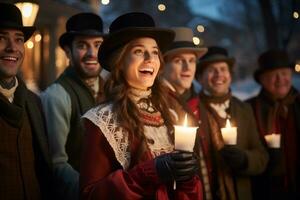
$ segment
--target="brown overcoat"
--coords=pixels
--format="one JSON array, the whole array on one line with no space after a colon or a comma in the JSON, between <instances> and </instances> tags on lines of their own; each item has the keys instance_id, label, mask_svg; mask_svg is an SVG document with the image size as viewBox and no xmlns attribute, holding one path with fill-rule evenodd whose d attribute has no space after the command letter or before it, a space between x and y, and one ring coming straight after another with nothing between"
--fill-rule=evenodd
<instances>
[{"instance_id":1,"label":"brown overcoat","mask_svg":"<svg viewBox=\"0 0 300 200\"><path fill-rule=\"evenodd\" d=\"M250 106L245 103L234 97L230 97L230 104L229 113L237 128L237 142L236 146L245 152L247 156L248 164L246 168L241 170L237 170L232 173L232 178L234 183L236 194L237 199L242 200L252 200L251 190L251 186L250 177L261 173L265 170L268 160L268 155L263 145L260 140L254 117L253 112ZM205 160L207 161L208 171L210 177L216 176L216 173L211 156L214 156L212 148L214 148L212 144L211 137L211 128L208 121L207 114L209 112L200 97L197 97L189 100L189 104L193 112L199 115L200 121L200 129L199 134L201 134L200 138L201 144L199 144L203 146ZM218 190L214 187L216 183L212 182L211 185L212 189L211 190L215 200L219 198L215 196ZM216 179L212 177L212 181L216 181Z\"/></svg>"},{"instance_id":2,"label":"brown overcoat","mask_svg":"<svg viewBox=\"0 0 300 200\"><path fill-rule=\"evenodd\" d=\"M48 144L46 134L44 121L40 101L37 95L28 90L22 80L18 78L18 82L19 84L15 92L13 104L11 103L0 93L0 139L1 143L0 154L0 199L5 199L5 200L25 198L34 199L38 198L45 199L51 199L53 193L51 192L51 181L52 177L51 173L51 162L49 158ZM17 168L21 171L19 172L13 171Z\"/></svg>"}]
</instances>

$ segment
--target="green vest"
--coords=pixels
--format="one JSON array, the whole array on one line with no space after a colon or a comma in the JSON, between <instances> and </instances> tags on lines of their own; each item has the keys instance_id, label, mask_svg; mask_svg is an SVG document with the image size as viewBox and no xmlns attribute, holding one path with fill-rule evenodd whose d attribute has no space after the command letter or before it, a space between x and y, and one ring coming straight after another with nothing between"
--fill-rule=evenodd
<instances>
[{"instance_id":1,"label":"green vest","mask_svg":"<svg viewBox=\"0 0 300 200\"><path fill-rule=\"evenodd\" d=\"M75 170L79 171L80 167L80 160L82 147L83 137L83 127L80 121L81 116L88 110L93 107L96 103L89 88L82 82L78 75L73 67L68 67L61 76L57 79L56 83L59 83L68 93L71 99L71 104L72 112L71 116L70 129L66 143L66 152L68 156L68 162Z\"/></svg>"}]
</instances>

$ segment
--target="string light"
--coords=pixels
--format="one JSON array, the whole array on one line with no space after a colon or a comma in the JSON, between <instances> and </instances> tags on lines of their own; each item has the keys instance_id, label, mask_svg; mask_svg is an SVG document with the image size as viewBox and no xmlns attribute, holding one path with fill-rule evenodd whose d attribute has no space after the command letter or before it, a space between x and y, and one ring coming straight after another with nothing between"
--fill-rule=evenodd
<instances>
[{"instance_id":1,"label":"string light","mask_svg":"<svg viewBox=\"0 0 300 200\"><path fill-rule=\"evenodd\" d=\"M198 25L197 27L197 31L202 33L203 31L204 33L205 29L203 25Z\"/></svg>"},{"instance_id":2,"label":"string light","mask_svg":"<svg viewBox=\"0 0 300 200\"><path fill-rule=\"evenodd\" d=\"M299 13L296 11L293 12L293 17L296 19L300 18L299 17Z\"/></svg>"},{"instance_id":3,"label":"string light","mask_svg":"<svg viewBox=\"0 0 300 200\"><path fill-rule=\"evenodd\" d=\"M110 2L110 0L101 0L101 3L104 5L108 5Z\"/></svg>"},{"instance_id":4,"label":"string light","mask_svg":"<svg viewBox=\"0 0 300 200\"><path fill-rule=\"evenodd\" d=\"M193 41L195 45L199 45L201 41L200 40L198 37L194 36L193 39Z\"/></svg>"},{"instance_id":5,"label":"string light","mask_svg":"<svg viewBox=\"0 0 300 200\"><path fill-rule=\"evenodd\" d=\"M296 64L295 67L295 71L299 73L300 73L300 64Z\"/></svg>"},{"instance_id":6,"label":"string light","mask_svg":"<svg viewBox=\"0 0 300 200\"><path fill-rule=\"evenodd\" d=\"M36 34L35 36L35 40L36 42L40 42L42 38L43 37L39 34Z\"/></svg>"},{"instance_id":7,"label":"string light","mask_svg":"<svg viewBox=\"0 0 300 200\"><path fill-rule=\"evenodd\" d=\"M158 10L162 12L166 10L166 6L163 4L159 4L158 6Z\"/></svg>"},{"instance_id":8,"label":"string light","mask_svg":"<svg viewBox=\"0 0 300 200\"><path fill-rule=\"evenodd\" d=\"M26 43L28 49L32 49L34 47L34 43L30 40Z\"/></svg>"}]
</instances>

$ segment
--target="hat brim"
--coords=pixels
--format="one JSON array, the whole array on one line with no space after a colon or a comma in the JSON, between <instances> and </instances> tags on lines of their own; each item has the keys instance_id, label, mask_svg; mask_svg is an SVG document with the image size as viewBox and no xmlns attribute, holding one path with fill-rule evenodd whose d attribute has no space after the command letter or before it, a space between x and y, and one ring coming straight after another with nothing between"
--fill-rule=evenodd
<instances>
[{"instance_id":1,"label":"hat brim","mask_svg":"<svg viewBox=\"0 0 300 200\"><path fill-rule=\"evenodd\" d=\"M61 48L65 48L63 47L71 42L70 41L74 38L74 36L82 35L80 36L95 36L104 37L108 34L105 34L101 32L96 31L92 30L94 31L74 31L66 32L60 36L59 40L59 44Z\"/></svg>"},{"instance_id":2,"label":"hat brim","mask_svg":"<svg viewBox=\"0 0 300 200\"><path fill-rule=\"evenodd\" d=\"M105 39L101 45L99 50L98 57L100 63L103 68L109 71L111 70L111 67L108 61L110 56L113 52L126 44L132 40L137 38L144 37L149 37L155 39L160 50L162 52L166 51L171 44L174 39L175 35L174 31L173 31L169 29L162 28L142 27L129 27L113 33L109 34Z\"/></svg>"},{"instance_id":3,"label":"hat brim","mask_svg":"<svg viewBox=\"0 0 300 200\"><path fill-rule=\"evenodd\" d=\"M207 51L207 48L201 47L202 48L190 47L180 47L182 48L178 48L170 50L166 52L165 51L164 57L184 52L192 52L196 54L197 59L201 58Z\"/></svg>"},{"instance_id":4,"label":"hat brim","mask_svg":"<svg viewBox=\"0 0 300 200\"><path fill-rule=\"evenodd\" d=\"M290 65L283 67L285 66L279 66L281 67L277 66L272 68L264 69L256 69L253 75L254 80L258 83L260 84L259 77L262 74L266 72L271 71L276 69L289 68L293 70L295 65L296 64L292 63Z\"/></svg>"},{"instance_id":5,"label":"hat brim","mask_svg":"<svg viewBox=\"0 0 300 200\"><path fill-rule=\"evenodd\" d=\"M24 36L24 42L25 42L32 36L36 29L34 26L20 26L13 24L1 24L0 27L2 29L8 28L6 29L12 29L21 30L19 31L23 32Z\"/></svg>"},{"instance_id":6,"label":"hat brim","mask_svg":"<svg viewBox=\"0 0 300 200\"><path fill-rule=\"evenodd\" d=\"M202 68L203 67L205 67L213 63L218 62L225 62L230 66L228 67L233 67L235 63L235 59L231 57L227 58L223 57L225 58L220 57L222 58L217 58L207 59L200 62L199 62L198 66Z\"/></svg>"},{"instance_id":7,"label":"hat brim","mask_svg":"<svg viewBox=\"0 0 300 200\"><path fill-rule=\"evenodd\" d=\"M35 27L22 27L21 30L24 34L24 38L25 42L32 36L36 29Z\"/></svg>"}]
</instances>

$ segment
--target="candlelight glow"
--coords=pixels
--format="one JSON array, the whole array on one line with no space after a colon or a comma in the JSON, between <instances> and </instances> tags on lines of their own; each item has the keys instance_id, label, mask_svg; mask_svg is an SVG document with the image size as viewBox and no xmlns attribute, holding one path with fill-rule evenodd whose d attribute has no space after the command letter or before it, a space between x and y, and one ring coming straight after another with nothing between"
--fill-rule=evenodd
<instances>
[{"instance_id":1,"label":"candlelight glow","mask_svg":"<svg viewBox=\"0 0 300 200\"><path fill-rule=\"evenodd\" d=\"M175 130L175 149L177 150L181 150L191 152L193 152L193 149L195 142L196 135L198 127L188 127L188 123L187 114L185 114L185 118L184 121L183 126L176 125L174 126Z\"/></svg>"},{"instance_id":2,"label":"candlelight glow","mask_svg":"<svg viewBox=\"0 0 300 200\"><path fill-rule=\"evenodd\" d=\"M231 128L231 125L229 119L227 119L226 122L226 126L224 127L228 128Z\"/></svg>"},{"instance_id":3,"label":"candlelight glow","mask_svg":"<svg viewBox=\"0 0 300 200\"><path fill-rule=\"evenodd\" d=\"M227 119L226 122L226 124L224 128L221 128L221 133L225 144L234 145L236 144L237 132L237 127L232 127L229 119Z\"/></svg>"},{"instance_id":4,"label":"candlelight glow","mask_svg":"<svg viewBox=\"0 0 300 200\"><path fill-rule=\"evenodd\" d=\"M265 135L264 137L269 148L279 148L280 146L280 142L281 136L280 134L276 134L272 133L273 134Z\"/></svg>"},{"instance_id":5,"label":"candlelight glow","mask_svg":"<svg viewBox=\"0 0 300 200\"><path fill-rule=\"evenodd\" d=\"M186 127L187 127L187 114L185 114L185 117L183 126Z\"/></svg>"}]
</instances>

